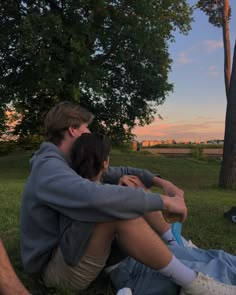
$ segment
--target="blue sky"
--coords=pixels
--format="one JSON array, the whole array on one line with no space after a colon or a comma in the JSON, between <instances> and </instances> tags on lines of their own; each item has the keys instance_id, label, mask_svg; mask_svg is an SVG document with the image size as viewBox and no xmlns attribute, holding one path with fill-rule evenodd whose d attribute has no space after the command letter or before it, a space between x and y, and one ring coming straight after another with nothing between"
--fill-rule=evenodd
<instances>
[{"instance_id":1,"label":"blue sky","mask_svg":"<svg viewBox=\"0 0 236 295\"><path fill-rule=\"evenodd\" d=\"M222 29L215 27L209 23L206 15L199 10L194 13L195 20L192 24L192 29L187 36L176 33L176 42L171 44L169 49L173 62L169 80L174 83L174 91L167 98L164 104L157 109L163 118L163 120L156 119L151 125L143 127L139 127L134 130L138 140L144 140L148 139L153 140L165 139L190 140L223 139L226 103L224 84L223 66L224 62L222 34ZM236 0L231 0L232 15L230 23L230 31L232 55L236 36ZM190 5L198 1L189 0Z\"/></svg>"}]
</instances>

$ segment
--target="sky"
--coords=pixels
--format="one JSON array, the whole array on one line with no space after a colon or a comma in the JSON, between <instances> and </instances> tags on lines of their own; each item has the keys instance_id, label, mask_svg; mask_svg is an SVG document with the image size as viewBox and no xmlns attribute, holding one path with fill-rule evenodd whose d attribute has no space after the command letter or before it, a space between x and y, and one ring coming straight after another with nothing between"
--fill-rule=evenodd
<instances>
[{"instance_id":1,"label":"sky","mask_svg":"<svg viewBox=\"0 0 236 295\"><path fill-rule=\"evenodd\" d=\"M163 117L163 121L156 117L152 124L142 127L138 127L133 130L137 141L148 140L159 140L174 139L178 141L184 140L191 141L201 141L213 139L224 139L224 131L226 104L225 88L224 83L224 57L222 35L222 29L215 27L208 22L208 18L202 11L198 10L194 14L195 21L192 24L192 29L187 36L176 33L176 39L175 43L170 44L169 51L173 61L169 79L174 85L174 91L170 93L163 105L158 107L158 113ZM231 51L232 55L236 36L236 0L231 0L232 16L230 22ZM189 0L189 4L195 4L197 0Z\"/></svg>"}]
</instances>

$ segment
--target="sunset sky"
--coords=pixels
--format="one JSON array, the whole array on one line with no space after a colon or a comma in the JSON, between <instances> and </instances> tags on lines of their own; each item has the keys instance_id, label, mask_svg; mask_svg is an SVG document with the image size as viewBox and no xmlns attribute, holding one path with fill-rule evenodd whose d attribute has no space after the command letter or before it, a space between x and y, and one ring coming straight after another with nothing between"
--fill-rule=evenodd
<instances>
[{"instance_id":1,"label":"sunset sky","mask_svg":"<svg viewBox=\"0 0 236 295\"><path fill-rule=\"evenodd\" d=\"M172 70L168 79L174 83L174 91L167 98L164 104L158 108L158 113L163 117L163 121L157 118L151 125L143 127L137 127L134 131L137 140L160 140L165 139L190 140L223 139L226 105L226 101L224 85L223 66L224 62L223 57L223 52L222 29L217 28L210 24L206 15L199 10L194 13L195 22L192 25L192 30L187 36L181 35L176 33L176 42L170 45L170 53L173 60ZM232 54L234 46L236 34L236 0L231 0L232 15L230 23L231 44ZM189 0L190 5L196 3L196 0Z\"/></svg>"}]
</instances>

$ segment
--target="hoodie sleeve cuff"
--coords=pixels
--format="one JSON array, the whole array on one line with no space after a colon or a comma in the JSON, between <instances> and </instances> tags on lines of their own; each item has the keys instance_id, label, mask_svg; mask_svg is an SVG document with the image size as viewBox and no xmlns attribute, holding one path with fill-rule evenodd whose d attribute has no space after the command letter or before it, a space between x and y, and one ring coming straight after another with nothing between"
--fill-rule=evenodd
<instances>
[{"instance_id":1,"label":"hoodie sleeve cuff","mask_svg":"<svg viewBox=\"0 0 236 295\"><path fill-rule=\"evenodd\" d=\"M152 193L148 192L147 195L147 199L145 211L148 212L155 211L159 211L163 209L163 201L160 195L155 193Z\"/></svg>"}]
</instances>

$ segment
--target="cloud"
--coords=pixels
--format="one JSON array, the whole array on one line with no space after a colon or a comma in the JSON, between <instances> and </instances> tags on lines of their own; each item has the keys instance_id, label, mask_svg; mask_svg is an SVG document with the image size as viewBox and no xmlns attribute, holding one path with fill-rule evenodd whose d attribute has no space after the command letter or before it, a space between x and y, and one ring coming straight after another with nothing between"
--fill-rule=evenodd
<instances>
[{"instance_id":1,"label":"cloud","mask_svg":"<svg viewBox=\"0 0 236 295\"><path fill-rule=\"evenodd\" d=\"M184 65L192 63L196 61L196 56L198 56L200 52L201 53L205 53L209 54L223 47L223 41L215 40L205 40L201 42L194 45L182 52L178 53L176 60L178 65Z\"/></svg>"},{"instance_id":2,"label":"cloud","mask_svg":"<svg viewBox=\"0 0 236 295\"><path fill-rule=\"evenodd\" d=\"M177 61L178 63L183 65L191 63L193 61L188 57L188 53L186 52L181 52L183 53L179 53L177 57Z\"/></svg>"},{"instance_id":3,"label":"cloud","mask_svg":"<svg viewBox=\"0 0 236 295\"><path fill-rule=\"evenodd\" d=\"M141 127L136 127L133 131L136 135L138 140L164 140L168 139L183 140L188 140L195 141L201 139L201 140L218 139L222 139L224 132L224 122L220 121L208 120L202 121L198 120L200 121L190 122L191 123L185 122L163 123L159 121L155 121L152 125Z\"/></svg>"},{"instance_id":4,"label":"cloud","mask_svg":"<svg viewBox=\"0 0 236 295\"><path fill-rule=\"evenodd\" d=\"M189 53L189 54L192 53L200 53L198 52L207 53L211 53L221 48L223 48L223 41L221 40L205 40L192 46L188 49L185 51Z\"/></svg>"},{"instance_id":5,"label":"cloud","mask_svg":"<svg viewBox=\"0 0 236 295\"><path fill-rule=\"evenodd\" d=\"M208 70L208 75L214 77L218 77L220 74L219 68L216 66L213 65L209 67Z\"/></svg>"},{"instance_id":6,"label":"cloud","mask_svg":"<svg viewBox=\"0 0 236 295\"><path fill-rule=\"evenodd\" d=\"M223 47L223 41L211 40L206 40L202 42L202 46L204 46L205 50L209 53L211 53L216 50Z\"/></svg>"},{"instance_id":7,"label":"cloud","mask_svg":"<svg viewBox=\"0 0 236 295\"><path fill-rule=\"evenodd\" d=\"M205 120L212 120L215 118L211 116L205 116L200 115L196 116L197 121L198 120L202 120L200 121Z\"/></svg>"}]
</instances>

